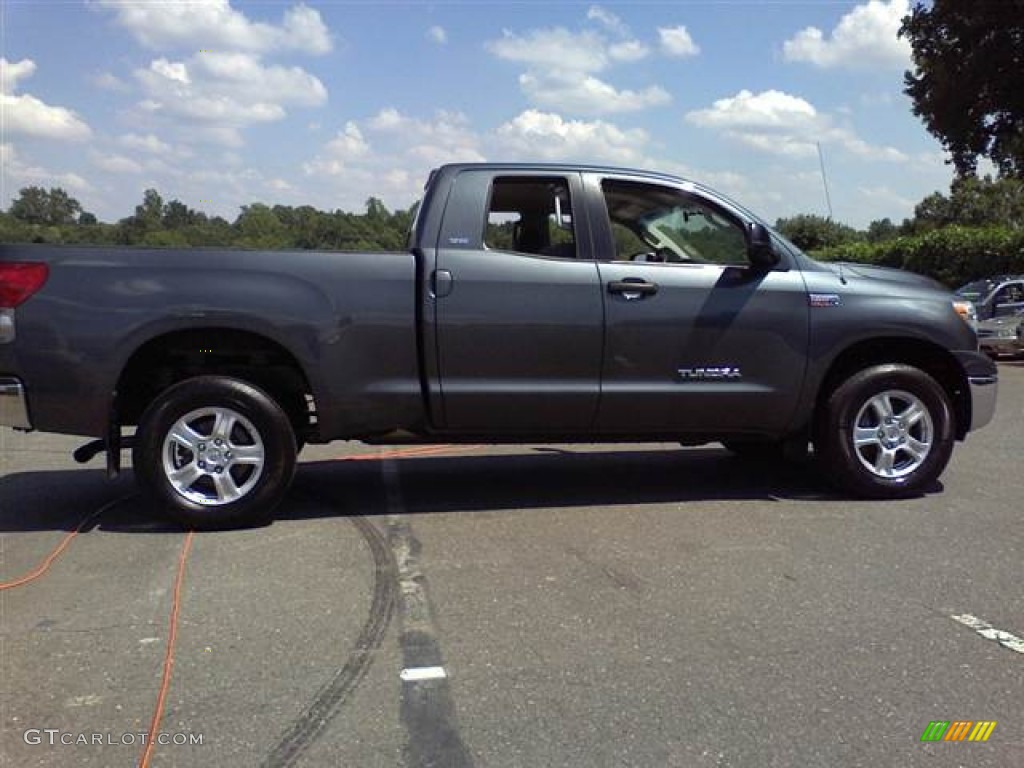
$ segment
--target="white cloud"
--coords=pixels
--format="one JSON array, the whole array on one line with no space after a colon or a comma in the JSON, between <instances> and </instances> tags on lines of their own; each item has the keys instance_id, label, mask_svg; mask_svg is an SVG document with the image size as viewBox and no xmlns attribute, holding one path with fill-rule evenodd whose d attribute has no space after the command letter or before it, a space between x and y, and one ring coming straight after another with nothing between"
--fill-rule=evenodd
<instances>
[{"instance_id":1,"label":"white cloud","mask_svg":"<svg viewBox=\"0 0 1024 768\"><path fill-rule=\"evenodd\" d=\"M5 58L0 58L0 93L12 93L17 89L19 81L30 77L36 71L36 65L32 60L26 59L16 62L10 62Z\"/></svg>"},{"instance_id":2,"label":"white cloud","mask_svg":"<svg viewBox=\"0 0 1024 768\"><path fill-rule=\"evenodd\" d=\"M449 162L465 162L482 161L484 158L480 151L480 139L470 126L467 117L462 113L441 110L437 112L432 120L423 120L406 116L394 109L384 109L368 123L372 130L400 139L399 143L392 146L391 151L397 151L416 161L414 167L423 167L427 170L436 165Z\"/></svg>"},{"instance_id":3,"label":"white cloud","mask_svg":"<svg viewBox=\"0 0 1024 768\"><path fill-rule=\"evenodd\" d=\"M909 0L870 0L865 4L859 5L841 18L829 37L816 27L807 27L785 42L783 48L784 58L789 61L804 62L823 68L843 67L864 69L871 68L905 68L911 64L911 48L908 41L897 36L902 19L909 14Z\"/></svg>"},{"instance_id":4,"label":"white cloud","mask_svg":"<svg viewBox=\"0 0 1024 768\"><path fill-rule=\"evenodd\" d=\"M386 108L362 124L350 120L322 149L313 160L304 164L303 170L308 178L335 178L350 187L359 187L362 199L346 201L357 209L366 197L365 190L373 190L373 196L398 198L401 204L408 204L420 194L423 181L432 167L451 162L477 162L485 159L480 150L480 138L470 127L467 119L462 113L438 111L431 120L406 115L393 108ZM367 133L373 136L372 144L366 137ZM349 194L353 189L347 189L342 193Z\"/></svg>"},{"instance_id":5,"label":"white cloud","mask_svg":"<svg viewBox=\"0 0 1024 768\"><path fill-rule=\"evenodd\" d=\"M771 90L756 94L748 90L742 90L736 96L716 100L710 108L690 112L686 118L691 122L704 127L724 127L728 128L749 127L761 128L778 127L791 127L813 123L817 115L815 108L805 100L776 90Z\"/></svg>"},{"instance_id":6,"label":"white cloud","mask_svg":"<svg viewBox=\"0 0 1024 768\"><path fill-rule=\"evenodd\" d=\"M650 49L642 43L636 40L629 40L619 43L612 44L608 49L608 54L610 58L616 61L627 62L637 61L647 57L650 53Z\"/></svg>"},{"instance_id":7,"label":"white cloud","mask_svg":"<svg viewBox=\"0 0 1024 768\"><path fill-rule=\"evenodd\" d=\"M497 146L513 159L569 160L600 161L623 165L642 165L644 157L643 151L650 141L649 135L642 129L623 129L604 121L567 120L558 114L527 110L497 129L495 136Z\"/></svg>"},{"instance_id":8,"label":"white cloud","mask_svg":"<svg viewBox=\"0 0 1024 768\"><path fill-rule=\"evenodd\" d=\"M119 93L130 91L130 86L118 77L109 72L101 72L94 75L91 79L92 83L97 87L103 90Z\"/></svg>"},{"instance_id":9,"label":"white cloud","mask_svg":"<svg viewBox=\"0 0 1024 768\"><path fill-rule=\"evenodd\" d=\"M154 49L183 48L193 50L198 47L215 52L237 51L261 53L277 50L295 50L311 54L324 54L332 49L330 34L318 11L302 4L287 9L278 25L251 21L241 12L231 7L229 0L191 0L187 2L165 2L141 3L136 0L99 0L99 5L114 11L117 23L128 30L141 44Z\"/></svg>"},{"instance_id":10,"label":"white cloud","mask_svg":"<svg viewBox=\"0 0 1024 768\"><path fill-rule=\"evenodd\" d=\"M11 143L0 143L0 188L12 190L27 186L62 187L74 192L88 191L92 189L88 182L78 174L56 172L30 163L21 158Z\"/></svg>"},{"instance_id":11,"label":"white cloud","mask_svg":"<svg viewBox=\"0 0 1024 768\"><path fill-rule=\"evenodd\" d=\"M0 57L0 110L3 116L4 135L17 135L73 141L85 140L92 134L89 126L72 110L62 107L49 105L32 95L15 93L21 81L31 76L36 70L35 62L27 59L12 63Z\"/></svg>"},{"instance_id":12,"label":"white cloud","mask_svg":"<svg viewBox=\"0 0 1024 768\"><path fill-rule=\"evenodd\" d=\"M849 127L837 124L833 117L819 112L814 106L802 98L773 89L756 94L748 90L742 90L734 96L717 100L710 108L692 111L686 115L686 120L692 124L721 131L725 136L758 150L774 154L792 157L806 157L816 154L818 143L835 145L855 156L872 160L885 160L902 163L908 161L907 155L894 148L872 145L862 139Z\"/></svg>"},{"instance_id":13,"label":"white cloud","mask_svg":"<svg viewBox=\"0 0 1024 768\"><path fill-rule=\"evenodd\" d=\"M118 174L138 174L142 173L144 169L142 165L136 161L123 155L111 154L106 154L98 152L91 152L90 159L94 166L106 172Z\"/></svg>"},{"instance_id":14,"label":"white cloud","mask_svg":"<svg viewBox=\"0 0 1024 768\"><path fill-rule=\"evenodd\" d=\"M325 145L322 153L304 166L304 170L308 175L316 174L339 175L345 173L350 166L368 157L372 150L359 127L354 121L348 121L335 137Z\"/></svg>"},{"instance_id":15,"label":"white cloud","mask_svg":"<svg viewBox=\"0 0 1024 768\"><path fill-rule=\"evenodd\" d=\"M658 32L661 49L666 55L674 57L691 57L700 54L700 48L693 40L690 34L685 26L680 25L672 28L659 28Z\"/></svg>"},{"instance_id":16,"label":"white cloud","mask_svg":"<svg viewBox=\"0 0 1024 768\"><path fill-rule=\"evenodd\" d=\"M608 64L607 41L599 34L590 30L577 33L561 28L533 30L524 37L506 30L500 39L486 43L487 50L501 59L521 63L541 70L585 73L602 71Z\"/></svg>"},{"instance_id":17,"label":"white cloud","mask_svg":"<svg viewBox=\"0 0 1024 768\"><path fill-rule=\"evenodd\" d=\"M440 26L436 25L430 27L427 32L427 37L433 42L440 45L443 45L447 43L448 39L446 30Z\"/></svg>"},{"instance_id":18,"label":"white cloud","mask_svg":"<svg viewBox=\"0 0 1024 768\"><path fill-rule=\"evenodd\" d=\"M343 130L339 131L338 135L327 144L328 151L334 156L351 159L367 156L370 151L370 147L356 123L348 120Z\"/></svg>"},{"instance_id":19,"label":"white cloud","mask_svg":"<svg viewBox=\"0 0 1024 768\"><path fill-rule=\"evenodd\" d=\"M370 120L369 124L373 129L381 131L401 130L409 119L404 116L396 108L384 108L377 115Z\"/></svg>"},{"instance_id":20,"label":"white cloud","mask_svg":"<svg viewBox=\"0 0 1024 768\"><path fill-rule=\"evenodd\" d=\"M595 5L589 8L587 14L587 20L592 21L596 21L613 33L619 36L627 36L631 33L620 17L600 6Z\"/></svg>"},{"instance_id":21,"label":"white cloud","mask_svg":"<svg viewBox=\"0 0 1024 768\"><path fill-rule=\"evenodd\" d=\"M142 135L131 133L127 133L118 137L118 143L129 148L139 150L157 155L167 155L172 151L172 147L153 134Z\"/></svg>"},{"instance_id":22,"label":"white cloud","mask_svg":"<svg viewBox=\"0 0 1024 768\"><path fill-rule=\"evenodd\" d=\"M919 201L903 195L887 186L864 186L858 187L857 192L864 201L884 211L889 211L893 210L906 211L912 210Z\"/></svg>"},{"instance_id":23,"label":"white cloud","mask_svg":"<svg viewBox=\"0 0 1024 768\"><path fill-rule=\"evenodd\" d=\"M498 58L523 64L527 70L519 76L519 85L532 106L584 116L593 116L643 110L669 103L672 99L667 90L656 84L639 89L620 89L596 75L617 64L635 62L648 56L651 50L640 41L631 38L612 42L595 30L572 31L559 27L533 30L521 35L506 30L500 39L486 43L486 48ZM588 19L596 20L619 36L626 37L630 32L614 14L596 6L588 11Z\"/></svg>"},{"instance_id":24,"label":"white cloud","mask_svg":"<svg viewBox=\"0 0 1024 768\"><path fill-rule=\"evenodd\" d=\"M429 118L413 117L390 107L363 121L350 121L302 167L304 177L302 189L328 209L360 210L368 196L378 197L391 206L406 207L422 196L422 185L431 169L448 162L478 162L486 159L481 148L482 136L472 129L465 115L457 112L439 111Z\"/></svg>"},{"instance_id":25,"label":"white cloud","mask_svg":"<svg viewBox=\"0 0 1024 768\"><path fill-rule=\"evenodd\" d=\"M148 68L136 70L135 76L142 86L146 97L139 105L143 112L177 120L191 138L199 138L231 146L240 146L243 142L240 130L250 124L280 120L287 114L286 108L293 106L307 107L320 106L326 102L327 92L320 80L298 67L271 66L263 64L257 56L246 53L199 53L184 61L153 60Z\"/></svg>"},{"instance_id":26,"label":"white cloud","mask_svg":"<svg viewBox=\"0 0 1024 768\"><path fill-rule=\"evenodd\" d=\"M618 90L609 84L591 75L586 75L579 78L552 76L544 76L527 73L520 76L519 81L523 91L531 101L538 106L563 110L570 113L582 115L596 115L636 111L666 104L672 100L670 94L659 86L651 86L641 91Z\"/></svg>"},{"instance_id":27,"label":"white cloud","mask_svg":"<svg viewBox=\"0 0 1024 768\"><path fill-rule=\"evenodd\" d=\"M153 72L169 80L175 81L187 85L191 82L184 62L170 62L165 59L159 59L152 62L150 68Z\"/></svg>"}]
</instances>

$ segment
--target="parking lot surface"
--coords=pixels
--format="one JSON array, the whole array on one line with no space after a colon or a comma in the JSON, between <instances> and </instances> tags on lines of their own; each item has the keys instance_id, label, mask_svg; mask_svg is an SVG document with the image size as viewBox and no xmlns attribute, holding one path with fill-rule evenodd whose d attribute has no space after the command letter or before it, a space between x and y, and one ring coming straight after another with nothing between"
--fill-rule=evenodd
<instances>
[{"instance_id":1,"label":"parking lot surface","mask_svg":"<svg viewBox=\"0 0 1024 768\"><path fill-rule=\"evenodd\" d=\"M1024 524L1024 363L1001 363L1000 405L994 423L958 446L939 487L919 498L896 502L857 502L830 492L812 463L781 466L744 462L715 445L685 450L673 445L449 446L378 448L342 443L305 449L293 489L272 526L193 535L163 520L135 491L130 471L111 483L97 461L82 468L69 457L81 440L0 430L0 765L9 766L487 766L1024 766ZM921 741L932 722L994 723L986 741Z\"/></svg>"}]
</instances>

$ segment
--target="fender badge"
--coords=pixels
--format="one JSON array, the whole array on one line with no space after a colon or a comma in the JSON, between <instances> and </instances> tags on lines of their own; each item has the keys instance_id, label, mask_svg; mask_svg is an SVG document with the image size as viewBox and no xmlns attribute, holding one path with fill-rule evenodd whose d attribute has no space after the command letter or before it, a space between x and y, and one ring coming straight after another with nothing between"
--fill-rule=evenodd
<instances>
[{"instance_id":1,"label":"fender badge","mask_svg":"<svg viewBox=\"0 0 1024 768\"><path fill-rule=\"evenodd\" d=\"M842 305L842 298L837 294L824 294L810 293L809 298L809 306L817 308L837 307Z\"/></svg>"},{"instance_id":2,"label":"fender badge","mask_svg":"<svg viewBox=\"0 0 1024 768\"><path fill-rule=\"evenodd\" d=\"M677 371L679 376L684 380L690 381L699 380L734 380L743 378L739 367L729 366L723 366L719 367L710 367L682 368Z\"/></svg>"}]
</instances>

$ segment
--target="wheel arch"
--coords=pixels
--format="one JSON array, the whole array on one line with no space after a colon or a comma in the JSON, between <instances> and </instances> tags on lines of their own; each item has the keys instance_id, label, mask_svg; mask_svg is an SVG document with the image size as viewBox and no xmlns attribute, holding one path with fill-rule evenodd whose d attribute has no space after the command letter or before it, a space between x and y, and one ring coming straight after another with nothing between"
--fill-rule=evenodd
<instances>
[{"instance_id":1,"label":"wheel arch","mask_svg":"<svg viewBox=\"0 0 1024 768\"><path fill-rule=\"evenodd\" d=\"M298 436L309 435L316 427L315 402L309 378L297 358L280 343L261 333L225 327L211 326L168 331L150 338L138 347L126 361L117 380L114 408L118 422L126 425L137 424L148 406L161 391L192 376L211 375L231 376L261 388L278 401L291 420Z\"/></svg>"},{"instance_id":2,"label":"wheel arch","mask_svg":"<svg viewBox=\"0 0 1024 768\"><path fill-rule=\"evenodd\" d=\"M820 418L829 396L839 384L860 370L876 365L891 364L906 364L927 372L943 389L951 401L955 421L954 432L957 439L962 440L966 435L971 422L971 403L967 379L962 367L950 351L934 343L921 339L897 337L880 337L860 341L848 347L835 357L822 379L817 391L813 416L816 422Z\"/></svg>"}]
</instances>

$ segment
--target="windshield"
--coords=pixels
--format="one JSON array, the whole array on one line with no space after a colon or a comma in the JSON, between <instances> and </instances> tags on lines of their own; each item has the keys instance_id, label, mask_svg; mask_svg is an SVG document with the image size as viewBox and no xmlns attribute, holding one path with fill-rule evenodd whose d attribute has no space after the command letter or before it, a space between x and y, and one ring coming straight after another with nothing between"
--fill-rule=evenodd
<instances>
[{"instance_id":1,"label":"windshield","mask_svg":"<svg viewBox=\"0 0 1024 768\"><path fill-rule=\"evenodd\" d=\"M957 289L955 292L958 296L971 301L976 301L984 298L990 294L996 284L990 280L979 280L967 284Z\"/></svg>"}]
</instances>

